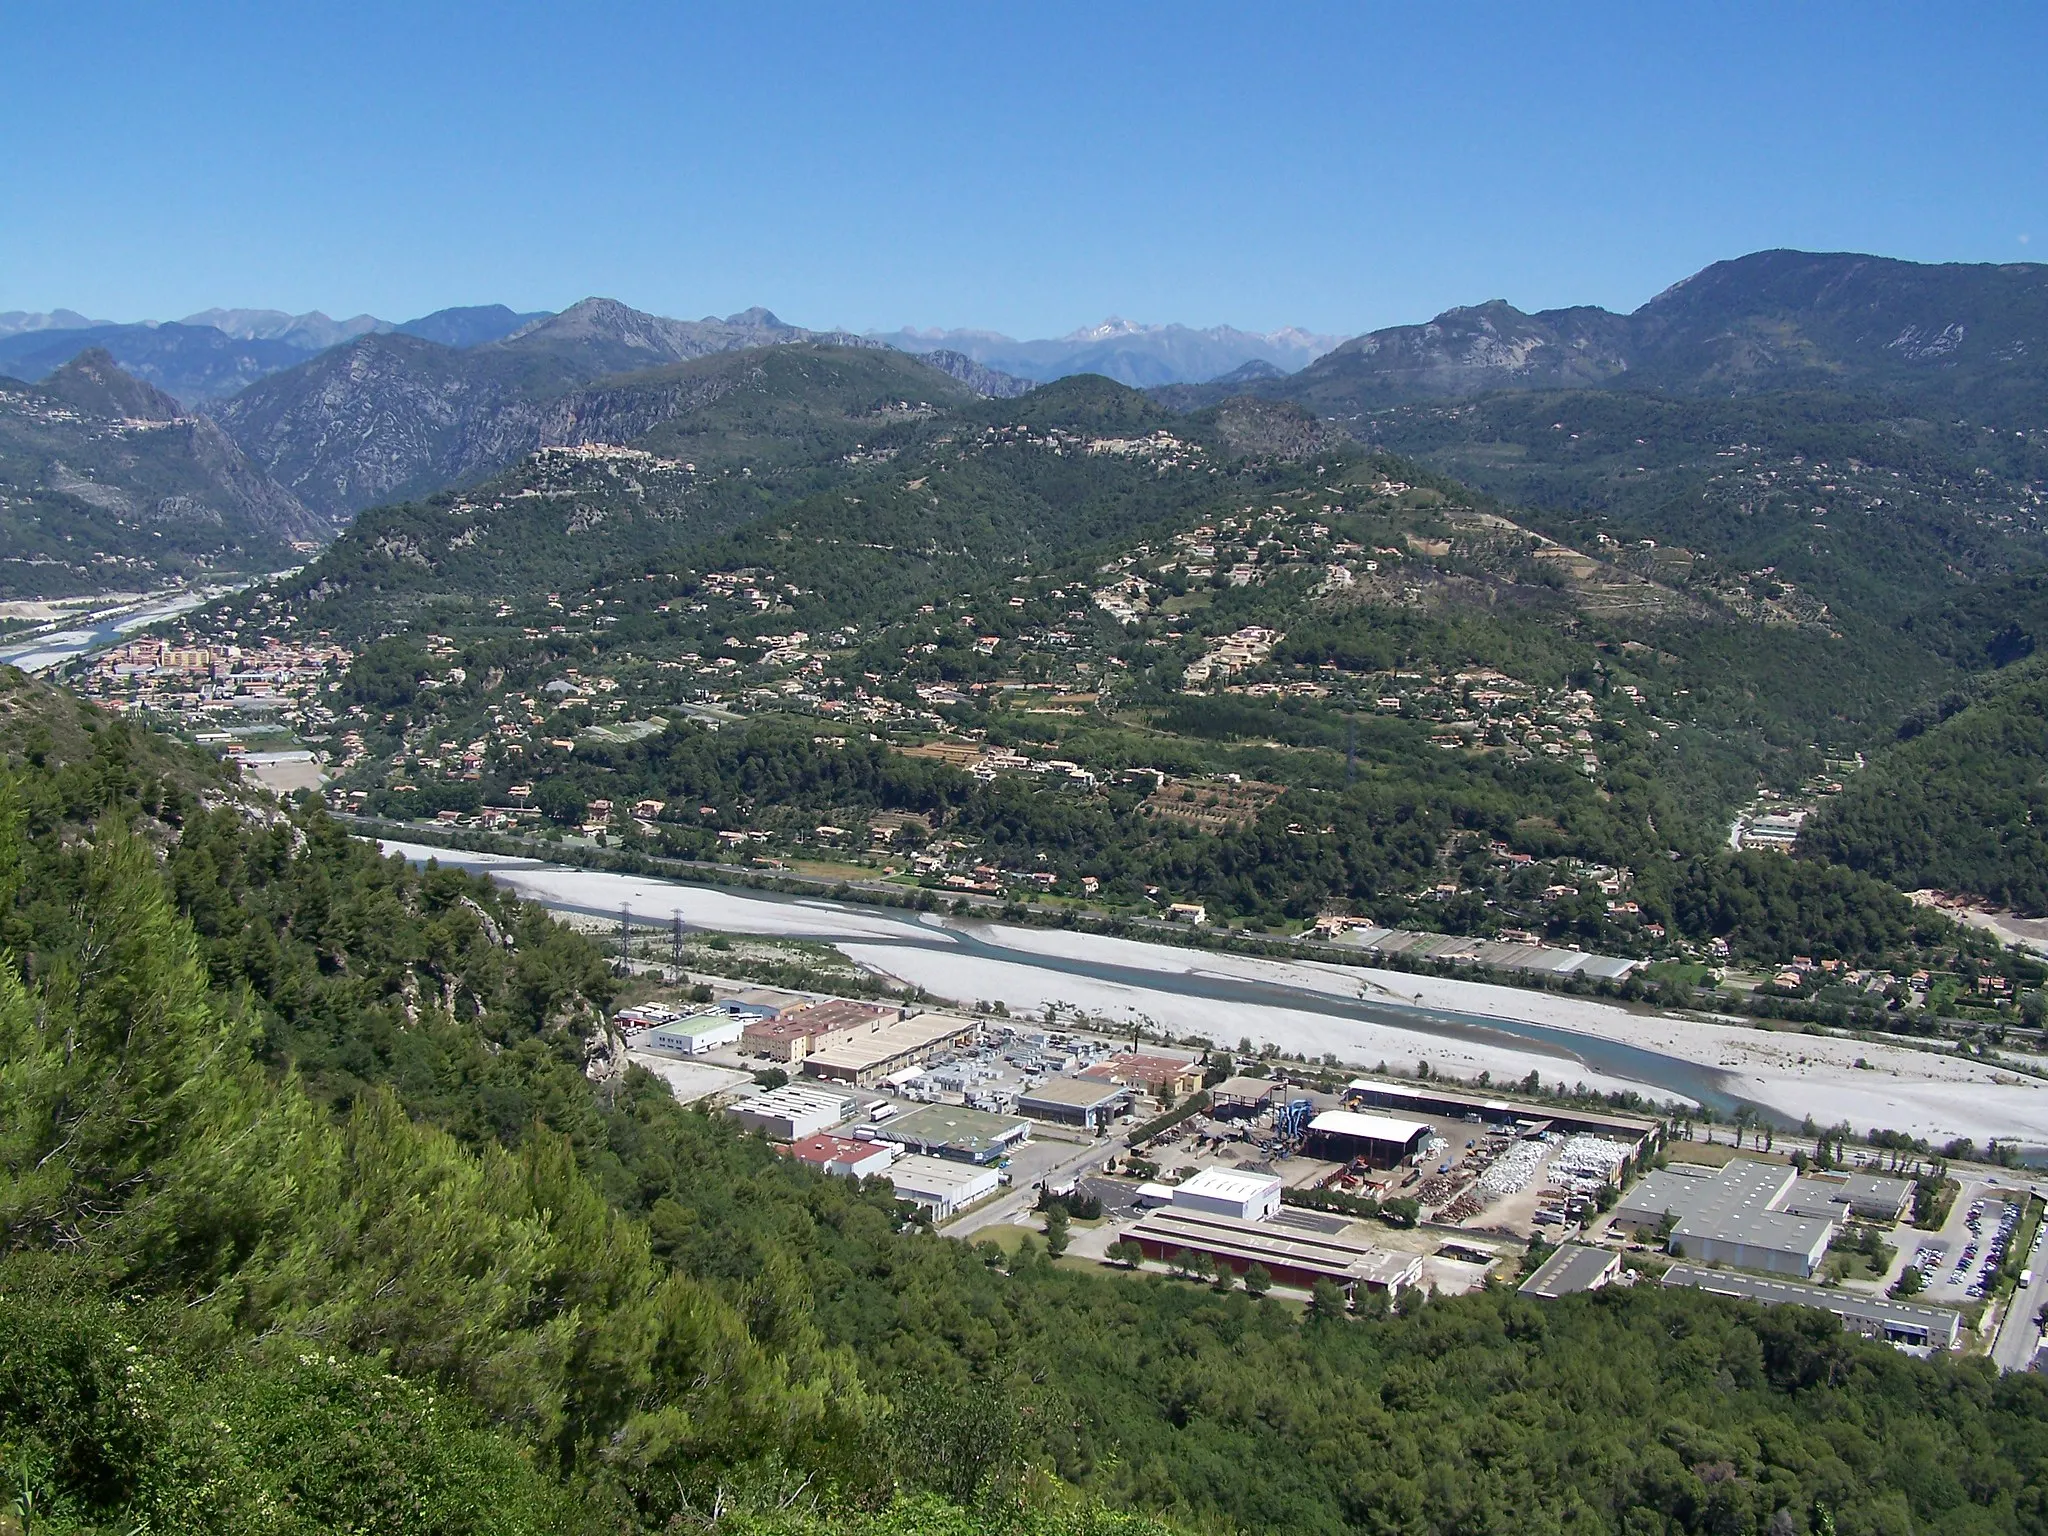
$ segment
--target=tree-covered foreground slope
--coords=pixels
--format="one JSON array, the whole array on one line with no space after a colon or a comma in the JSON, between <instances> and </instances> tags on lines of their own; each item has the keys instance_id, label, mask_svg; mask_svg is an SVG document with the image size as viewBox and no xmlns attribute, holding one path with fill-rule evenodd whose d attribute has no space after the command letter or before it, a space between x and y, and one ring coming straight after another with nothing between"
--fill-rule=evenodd
<instances>
[{"instance_id":1,"label":"tree-covered foreground slope","mask_svg":"<svg viewBox=\"0 0 2048 1536\"><path fill-rule=\"evenodd\" d=\"M815 1177L591 1050L608 980L594 949L482 883L380 860L309 807L283 814L163 744L16 680L1 701L8 752L0 878L0 1457L31 1531L1138 1531L1389 1531L2036 1532L2048 1527L2048 1385L1968 1363L1920 1363L1842 1335L1828 1318L1643 1288L1538 1309L1504 1291L1423 1303L1392 1317L1343 1318L1173 1283L1009 1262L910 1226L886 1189Z\"/></svg>"}]
</instances>

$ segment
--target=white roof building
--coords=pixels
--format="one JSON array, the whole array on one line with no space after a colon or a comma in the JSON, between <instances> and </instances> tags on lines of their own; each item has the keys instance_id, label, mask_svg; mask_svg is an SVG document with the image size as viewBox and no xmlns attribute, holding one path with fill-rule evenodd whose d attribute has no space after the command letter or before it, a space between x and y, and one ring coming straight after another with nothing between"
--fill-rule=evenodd
<instances>
[{"instance_id":1,"label":"white roof building","mask_svg":"<svg viewBox=\"0 0 2048 1536\"><path fill-rule=\"evenodd\" d=\"M724 1112L748 1130L758 1131L777 1141L796 1141L827 1130L848 1118L855 1108L855 1101L839 1092L791 1084L729 1104Z\"/></svg>"},{"instance_id":2,"label":"white roof building","mask_svg":"<svg viewBox=\"0 0 2048 1536\"><path fill-rule=\"evenodd\" d=\"M1209 1167L1201 1171L1172 1190L1173 1206L1251 1221L1269 1220L1280 1212L1282 1183L1278 1177Z\"/></svg>"},{"instance_id":3,"label":"white roof building","mask_svg":"<svg viewBox=\"0 0 2048 1536\"><path fill-rule=\"evenodd\" d=\"M646 1031L642 1044L657 1049L685 1055L696 1055L740 1042L745 1023L718 1010L679 1018L658 1024Z\"/></svg>"},{"instance_id":4,"label":"white roof building","mask_svg":"<svg viewBox=\"0 0 2048 1536\"><path fill-rule=\"evenodd\" d=\"M1377 1166L1389 1166L1418 1151L1433 1133L1427 1124L1350 1111L1332 1110L1315 1115L1308 1126L1310 1147L1318 1154L1342 1161L1362 1155Z\"/></svg>"},{"instance_id":5,"label":"white roof building","mask_svg":"<svg viewBox=\"0 0 2048 1536\"><path fill-rule=\"evenodd\" d=\"M998 1169L955 1160L911 1154L900 1157L886 1172L899 1198L916 1202L930 1210L935 1221L943 1221L961 1209L994 1192L1001 1184Z\"/></svg>"}]
</instances>

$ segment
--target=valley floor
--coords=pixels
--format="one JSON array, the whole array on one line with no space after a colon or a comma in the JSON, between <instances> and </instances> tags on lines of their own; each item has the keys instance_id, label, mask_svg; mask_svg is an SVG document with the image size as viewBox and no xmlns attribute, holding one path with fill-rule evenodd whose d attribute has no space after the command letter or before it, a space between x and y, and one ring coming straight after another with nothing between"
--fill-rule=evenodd
<instances>
[{"instance_id":1,"label":"valley floor","mask_svg":"<svg viewBox=\"0 0 2048 1536\"><path fill-rule=\"evenodd\" d=\"M824 939L867 968L966 1004L1001 1001L1013 1014L1076 1009L1102 1021L1141 1019L1176 1036L1204 1035L1226 1050L1244 1040L1360 1066L1411 1070L1422 1059L1442 1075L1510 1082L1536 1070L1546 1084L1633 1090L1657 1100L1749 1100L1793 1126L1809 1115L1819 1124L1894 1129L1940 1141L1959 1136L2048 1146L2048 1083L1965 1057L1824 1035L1762 1029L1493 984L1323 963L1269 960L1070 932L906 916L850 904L771 897L386 840L384 851L481 870L528 898L556 907L608 915L627 906L642 923L664 924L677 912L694 928Z\"/></svg>"}]
</instances>

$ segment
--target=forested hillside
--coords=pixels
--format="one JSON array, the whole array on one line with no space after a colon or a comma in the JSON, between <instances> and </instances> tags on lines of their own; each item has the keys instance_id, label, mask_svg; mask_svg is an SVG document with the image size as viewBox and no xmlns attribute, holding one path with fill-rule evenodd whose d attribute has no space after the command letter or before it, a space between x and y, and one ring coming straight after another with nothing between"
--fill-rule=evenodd
<instances>
[{"instance_id":1,"label":"forested hillside","mask_svg":"<svg viewBox=\"0 0 2048 1536\"><path fill-rule=\"evenodd\" d=\"M854 338L806 331L757 308L722 319L685 322L641 313L609 299L589 299L497 340L467 349L412 334L367 335L262 380L219 407L221 424L249 454L312 506L339 518L380 502L427 494L491 474L541 444L619 442L647 432L660 415L627 426L614 416L618 392L633 376L698 359L815 341L867 346ZM946 388L941 371L892 354L931 387ZM657 391L640 391L639 409L666 398Z\"/></svg>"},{"instance_id":2,"label":"forested hillside","mask_svg":"<svg viewBox=\"0 0 2048 1536\"><path fill-rule=\"evenodd\" d=\"M195 620L199 637L335 638L360 650L328 700L353 744L335 801L397 819L545 813L531 835L587 840L594 806L608 842L694 859L836 854L890 822L889 875L919 854L918 885L999 879L1141 915L1182 899L1257 926L1301 925L1332 906L1405 926L1471 933L1527 931L1611 951L1699 958L1714 940L1758 966L1805 956L1928 963L1945 927L1866 874L1730 856L1728 820L1763 785L1788 794L1891 731L1901 715L2020 639L1989 593L2018 576L2017 537L1929 492L1850 540L1855 573L1748 565L1768 551L1702 516L1683 531L1701 546L1620 538L1626 521L1528 514L1413 460L1365 449L1296 408L1246 400L1183 417L1106 379L1068 379L1016 400L980 400L906 357L872 349L792 345L696 361L620 383L605 407L622 420L653 394L678 399L633 446L544 451L470 491L374 510L293 580ZM1975 579L1933 605L1905 573L1943 551ZM1604 463L1636 416L1586 426Z\"/></svg>"},{"instance_id":3,"label":"forested hillside","mask_svg":"<svg viewBox=\"0 0 2048 1536\"><path fill-rule=\"evenodd\" d=\"M0 598L145 589L169 578L275 570L293 561L293 541L322 540L333 531L249 460L210 419L189 413L165 393L119 369L105 352L88 349L33 387L0 376Z\"/></svg>"},{"instance_id":4,"label":"forested hillside","mask_svg":"<svg viewBox=\"0 0 2048 1536\"><path fill-rule=\"evenodd\" d=\"M1924 264L1852 254L1779 249L1717 262L1669 287L1628 315L1585 305L1528 314L1499 299L1450 309L1426 323L1392 327L1350 339L1289 378L1258 385L1259 393L1302 401L1325 413L1376 409L1401 402L1481 395L1498 391L1597 388L1711 398L1792 389L1869 393L1921 407L1939 419L1955 415L2039 427L2042 374L2036 346L2048 318L2048 268L2032 263Z\"/></svg>"},{"instance_id":5,"label":"forested hillside","mask_svg":"<svg viewBox=\"0 0 2048 1536\"><path fill-rule=\"evenodd\" d=\"M861 1531L1139 1531L1090 1500L1204 1530L1312 1532L1549 1529L1877 1533L1921 1526L1980 1533L2039 1531L2048 1476L2048 1385L1958 1362L1917 1362L1842 1334L1832 1319L1644 1287L1538 1308L1498 1291L1353 1320L1180 1284L1011 1261L918 1231L885 1189L815 1176L611 1063L594 1028L609 982L594 948L476 880L380 861L308 806L284 815L168 745L55 698L16 677L8 682L0 1049L0 1456L33 1529L95 1531Z\"/></svg>"},{"instance_id":6,"label":"forested hillside","mask_svg":"<svg viewBox=\"0 0 2048 1536\"><path fill-rule=\"evenodd\" d=\"M1802 850L1875 874L1909 889L1926 887L1978 896L2028 915L2048 914L2048 671L2039 660L2023 663L1932 724L1924 717L1909 721L1900 744L1882 753L1802 834Z\"/></svg>"}]
</instances>

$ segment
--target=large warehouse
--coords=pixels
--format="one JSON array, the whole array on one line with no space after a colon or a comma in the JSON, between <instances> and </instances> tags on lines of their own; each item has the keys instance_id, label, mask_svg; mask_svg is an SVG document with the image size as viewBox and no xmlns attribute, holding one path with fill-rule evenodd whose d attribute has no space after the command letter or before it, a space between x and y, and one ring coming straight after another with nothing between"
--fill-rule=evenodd
<instances>
[{"instance_id":1,"label":"large warehouse","mask_svg":"<svg viewBox=\"0 0 2048 1536\"><path fill-rule=\"evenodd\" d=\"M1624 1231L1661 1232L1669 1222L1668 1251L1682 1258L1804 1278L1813 1275L1837 1229L1837 1218L1801 1215L1787 1208L1800 1181L1796 1170L1787 1165L1735 1159L1721 1169L1692 1171L1681 1164L1648 1175L1619 1200L1610 1225ZM1847 1203L1832 1208L1847 1216Z\"/></svg>"},{"instance_id":2,"label":"large warehouse","mask_svg":"<svg viewBox=\"0 0 2048 1536\"><path fill-rule=\"evenodd\" d=\"M1176 1206L1153 1211L1123 1233L1150 1259L1171 1262L1182 1255L1201 1254L1241 1275L1256 1262L1280 1284L1308 1288L1321 1279L1331 1280L1351 1295L1360 1289L1392 1293L1420 1282L1423 1261L1418 1255L1395 1252L1304 1229L1250 1221Z\"/></svg>"},{"instance_id":3,"label":"large warehouse","mask_svg":"<svg viewBox=\"0 0 2048 1536\"><path fill-rule=\"evenodd\" d=\"M1954 1350L1960 1339L1961 1315L1950 1309L1730 1272L1677 1263L1668 1270L1662 1282L1668 1286L1683 1286L1769 1305L1791 1304L1818 1308L1835 1314L1846 1329L1896 1344L1920 1348Z\"/></svg>"},{"instance_id":4,"label":"large warehouse","mask_svg":"<svg viewBox=\"0 0 2048 1536\"><path fill-rule=\"evenodd\" d=\"M1029 1122L962 1106L928 1105L878 1126L873 1134L920 1154L979 1164L993 1163L1030 1138Z\"/></svg>"},{"instance_id":5,"label":"large warehouse","mask_svg":"<svg viewBox=\"0 0 2048 1536\"><path fill-rule=\"evenodd\" d=\"M1131 1090L1120 1084L1084 1078L1052 1077L1021 1093L1016 1102L1017 1112L1032 1118L1097 1130L1108 1123L1129 1106Z\"/></svg>"},{"instance_id":6,"label":"large warehouse","mask_svg":"<svg viewBox=\"0 0 2048 1536\"><path fill-rule=\"evenodd\" d=\"M830 1129L847 1119L855 1111L855 1101L840 1093L791 1084L740 1100L728 1106L724 1112L747 1130L761 1132L776 1141L796 1141Z\"/></svg>"},{"instance_id":7,"label":"large warehouse","mask_svg":"<svg viewBox=\"0 0 2048 1536\"><path fill-rule=\"evenodd\" d=\"M1890 1224L1903 1220L1912 1203L1915 1187L1911 1181L1863 1174L1825 1173L1800 1176L1780 1205L1782 1209L1798 1215L1823 1217L1844 1223L1851 1218Z\"/></svg>"},{"instance_id":8,"label":"large warehouse","mask_svg":"<svg viewBox=\"0 0 2048 1536\"><path fill-rule=\"evenodd\" d=\"M1538 1269L1518 1286L1518 1294L1546 1299L1602 1288L1616 1278L1621 1269L1621 1254L1610 1250L1568 1243L1558 1248Z\"/></svg>"},{"instance_id":9,"label":"large warehouse","mask_svg":"<svg viewBox=\"0 0 2048 1536\"><path fill-rule=\"evenodd\" d=\"M715 1009L678 1017L655 1025L643 1033L638 1044L674 1054L693 1056L740 1042L744 1027L743 1022Z\"/></svg>"},{"instance_id":10,"label":"large warehouse","mask_svg":"<svg viewBox=\"0 0 2048 1536\"><path fill-rule=\"evenodd\" d=\"M995 1168L976 1166L958 1161L910 1154L900 1158L886 1171L899 1197L927 1207L935 1221L943 1221L961 1209L997 1191L1001 1179Z\"/></svg>"},{"instance_id":11,"label":"large warehouse","mask_svg":"<svg viewBox=\"0 0 2048 1536\"><path fill-rule=\"evenodd\" d=\"M1209 1168L1201 1171L1173 1189L1171 1203L1174 1207L1230 1216L1247 1221L1267 1220L1278 1214L1281 1207L1282 1181L1276 1176Z\"/></svg>"},{"instance_id":12,"label":"large warehouse","mask_svg":"<svg viewBox=\"0 0 2048 1536\"><path fill-rule=\"evenodd\" d=\"M1373 1168L1391 1168L1418 1153L1433 1133L1426 1123L1335 1109L1318 1114L1308 1123L1307 1148L1312 1156L1345 1163L1361 1157Z\"/></svg>"},{"instance_id":13,"label":"large warehouse","mask_svg":"<svg viewBox=\"0 0 2048 1536\"><path fill-rule=\"evenodd\" d=\"M937 1052L972 1039L979 1026L973 1018L937 1012L920 1012L906 1017L878 1016L813 1047L803 1061L802 1069L807 1075L865 1087L876 1086L904 1068L920 1064Z\"/></svg>"},{"instance_id":14,"label":"large warehouse","mask_svg":"<svg viewBox=\"0 0 2048 1536\"><path fill-rule=\"evenodd\" d=\"M898 1017L896 1008L842 999L829 999L820 1002L784 1010L779 1015L747 1021L743 1037L745 1045L778 1061L793 1064L885 1019Z\"/></svg>"}]
</instances>

